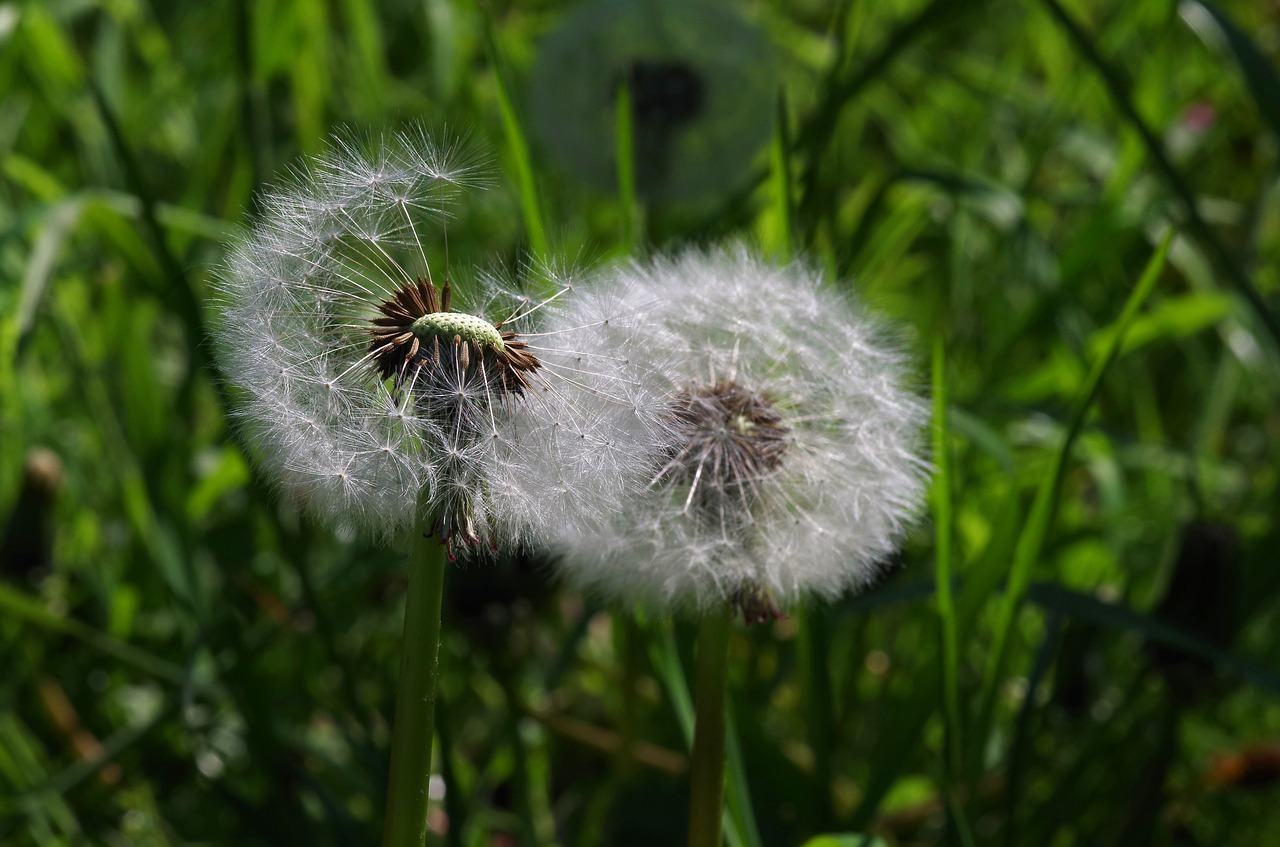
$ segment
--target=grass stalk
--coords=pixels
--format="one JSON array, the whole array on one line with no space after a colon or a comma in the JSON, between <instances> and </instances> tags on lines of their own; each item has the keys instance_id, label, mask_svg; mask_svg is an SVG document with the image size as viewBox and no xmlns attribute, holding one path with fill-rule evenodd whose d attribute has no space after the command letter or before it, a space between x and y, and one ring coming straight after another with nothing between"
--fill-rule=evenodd
<instances>
[{"instance_id":1,"label":"grass stalk","mask_svg":"<svg viewBox=\"0 0 1280 847\"><path fill-rule=\"evenodd\" d=\"M415 528L409 563L409 584L406 605L399 685L391 744L391 761L383 847L421 847L425 842L427 831L428 794L437 685L442 599L446 567L445 547L428 536L429 519L423 516Z\"/></svg>"},{"instance_id":2,"label":"grass stalk","mask_svg":"<svg viewBox=\"0 0 1280 847\"><path fill-rule=\"evenodd\" d=\"M540 198L534 172L530 147L517 111L510 84L489 13L484 11L484 40L496 83L495 89L511 162L514 169L531 256L538 261L545 261L549 255L549 247Z\"/></svg>"},{"instance_id":3,"label":"grass stalk","mask_svg":"<svg viewBox=\"0 0 1280 847\"><path fill-rule=\"evenodd\" d=\"M691 788L688 839L688 847L721 847L724 792L727 660L728 645L732 616L727 609L709 614L700 622L697 637L696 676L694 706L695 714L694 740L690 769Z\"/></svg>"},{"instance_id":4,"label":"grass stalk","mask_svg":"<svg viewBox=\"0 0 1280 847\"><path fill-rule=\"evenodd\" d=\"M1018 537L1005 591L998 609L991 659L984 675L977 733L973 737L975 758L980 754L993 718L996 695L1008 661L1011 637L1030 582L1033 568L1039 558L1056 513L1059 495L1070 455L1105 375L1122 350L1127 330L1158 280L1175 233L1171 229L1146 266L1114 325L1114 331L1104 355L1095 362L1075 403L1072 417L1052 461L1050 471L1042 477L1029 514Z\"/></svg>"},{"instance_id":5,"label":"grass stalk","mask_svg":"<svg viewBox=\"0 0 1280 847\"><path fill-rule=\"evenodd\" d=\"M771 165L774 180L776 213L779 219L779 258L784 262L790 262L795 253L795 218L793 204L794 181L791 165L792 144L785 88L779 88L775 107L775 132L770 151Z\"/></svg>"},{"instance_id":6,"label":"grass stalk","mask_svg":"<svg viewBox=\"0 0 1280 847\"><path fill-rule=\"evenodd\" d=\"M942 656L941 666L947 742L947 764L952 782L961 778L963 745L958 676L958 627L953 587L952 537L953 513L950 458L948 446L947 395L945 377L945 345L940 337L934 342L932 370L933 418L933 454L936 471L934 481L933 502L936 542L935 563L936 607L939 620Z\"/></svg>"}]
</instances>

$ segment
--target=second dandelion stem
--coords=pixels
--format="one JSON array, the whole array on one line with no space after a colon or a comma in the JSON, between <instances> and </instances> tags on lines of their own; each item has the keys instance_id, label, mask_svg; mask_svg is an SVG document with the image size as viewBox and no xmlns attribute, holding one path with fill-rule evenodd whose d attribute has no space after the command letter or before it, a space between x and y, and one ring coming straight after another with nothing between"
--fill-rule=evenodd
<instances>
[{"instance_id":1,"label":"second dandelion stem","mask_svg":"<svg viewBox=\"0 0 1280 847\"><path fill-rule=\"evenodd\" d=\"M722 847L721 829L723 813L725 748L725 717L728 644L732 615L729 609L708 614L700 623L697 638L694 741L690 771L691 783L688 847Z\"/></svg>"},{"instance_id":2,"label":"second dandelion stem","mask_svg":"<svg viewBox=\"0 0 1280 847\"><path fill-rule=\"evenodd\" d=\"M446 564L445 547L426 535L431 521L423 519L415 530L411 552L399 683L391 744L391 763L384 830L383 847L421 847L426 840L429 785L437 683L442 601Z\"/></svg>"}]
</instances>

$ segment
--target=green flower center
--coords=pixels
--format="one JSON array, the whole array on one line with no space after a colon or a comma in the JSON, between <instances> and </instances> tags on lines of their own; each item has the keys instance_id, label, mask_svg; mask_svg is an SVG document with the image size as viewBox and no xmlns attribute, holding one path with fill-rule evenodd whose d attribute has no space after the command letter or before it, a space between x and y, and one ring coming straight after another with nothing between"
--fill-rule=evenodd
<instances>
[{"instance_id":1,"label":"green flower center","mask_svg":"<svg viewBox=\"0 0 1280 847\"><path fill-rule=\"evenodd\" d=\"M504 349L504 343L500 332L489 322L479 317L459 312L432 312L420 316L412 322L410 329L421 341L427 341L434 337L449 341L456 338L479 347L500 351Z\"/></svg>"}]
</instances>

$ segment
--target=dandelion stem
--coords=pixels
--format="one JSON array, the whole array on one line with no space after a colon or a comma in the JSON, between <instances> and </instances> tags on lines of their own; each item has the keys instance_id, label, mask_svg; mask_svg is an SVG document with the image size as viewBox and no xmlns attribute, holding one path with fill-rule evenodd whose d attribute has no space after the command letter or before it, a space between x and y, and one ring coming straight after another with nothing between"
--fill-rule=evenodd
<instances>
[{"instance_id":1,"label":"dandelion stem","mask_svg":"<svg viewBox=\"0 0 1280 847\"><path fill-rule=\"evenodd\" d=\"M691 769L690 813L688 835L688 847L722 847L721 831L723 812L725 752L725 717L728 644L732 611L727 608L709 615L700 622L697 637L697 674L695 688L695 724Z\"/></svg>"},{"instance_id":2,"label":"dandelion stem","mask_svg":"<svg viewBox=\"0 0 1280 847\"><path fill-rule=\"evenodd\" d=\"M446 566L445 547L428 536L430 517L419 517L411 550L399 685L391 744L391 761L383 847L421 847L426 840L429 787L438 666L442 598Z\"/></svg>"}]
</instances>

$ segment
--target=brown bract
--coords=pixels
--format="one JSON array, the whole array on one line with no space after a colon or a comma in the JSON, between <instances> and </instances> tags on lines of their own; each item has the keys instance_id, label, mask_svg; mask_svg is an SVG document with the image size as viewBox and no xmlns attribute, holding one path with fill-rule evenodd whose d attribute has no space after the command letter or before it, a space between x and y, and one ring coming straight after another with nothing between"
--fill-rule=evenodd
<instances>
[{"instance_id":1,"label":"brown bract","mask_svg":"<svg viewBox=\"0 0 1280 847\"><path fill-rule=\"evenodd\" d=\"M501 394L522 395L530 385L530 378L542 365L515 332L501 331L501 324L492 325L500 334L501 346L455 333L450 337L439 332L415 330L415 322L424 315L449 312L450 288L447 281L440 293L430 280L419 277L412 283L406 283L378 306L381 316L369 320L373 326L370 353L381 378L394 377L397 388L405 384L435 387L446 381L452 385L460 378L468 385L478 378L485 388Z\"/></svg>"},{"instance_id":2,"label":"brown bract","mask_svg":"<svg viewBox=\"0 0 1280 847\"><path fill-rule=\"evenodd\" d=\"M439 293L431 280L420 277L404 285L378 306L381 316L370 319L372 339L369 355L381 379L393 378L396 392L408 391L419 413L439 426L442 431L451 433L455 455L476 443L491 424L493 408L505 399L523 397L534 373L543 366L516 334L472 315L449 312L450 288L447 281ZM470 493L458 493L452 506L438 509L430 530L447 546L451 560L458 542L472 547L483 542L476 529ZM440 319L425 321L419 319L438 314Z\"/></svg>"},{"instance_id":3,"label":"brown bract","mask_svg":"<svg viewBox=\"0 0 1280 847\"><path fill-rule=\"evenodd\" d=\"M706 484L718 492L730 488L747 488L779 467L787 448L790 429L783 423L783 417L769 398L737 383L724 381L711 385L681 390L674 401L673 415L679 435L679 449L665 464L658 478L689 482L695 493Z\"/></svg>"},{"instance_id":4,"label":"brown bract","mask_svg":"<svg viewBox=\"0 0 1280 847\"><path fill-rule=\"evenodd\" d=\"M678 449L669 457L654 482L671 481L690 485L684 509L718 523L725 533L750 524L756 484L780 468L788 447L790 430L771 399L735 382L722 381L715 384L682 390L675 399L672 412L678 434ZM747 624L764 623L784 617L769 589L761 585L747 584L736 591L731 603Z\"/></svg>"}]
</instances>

